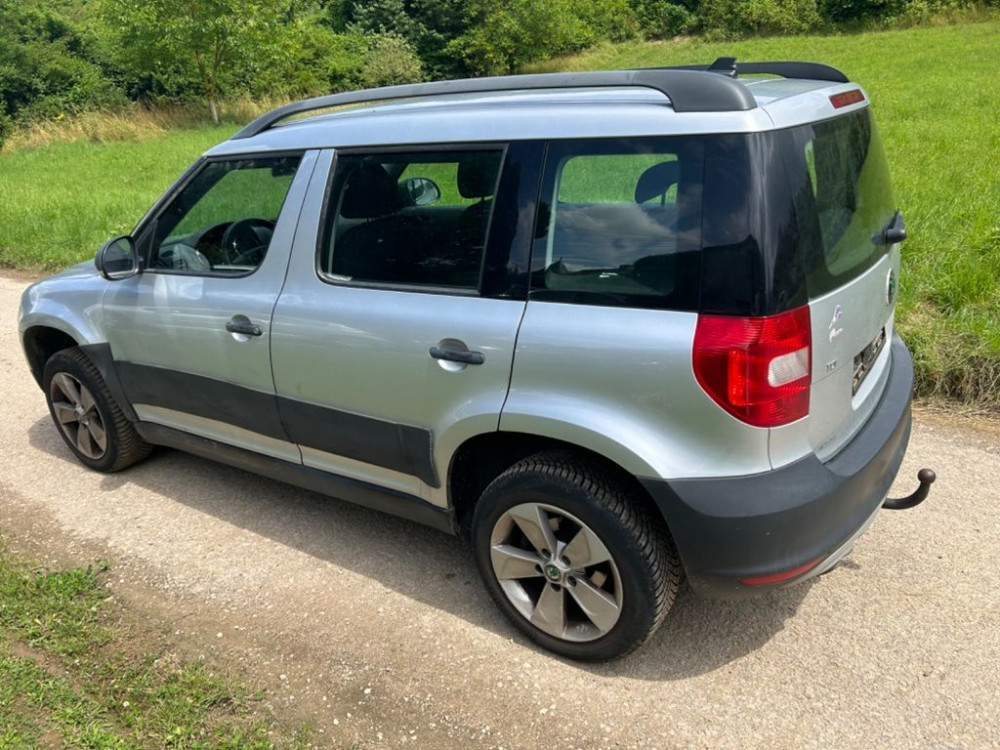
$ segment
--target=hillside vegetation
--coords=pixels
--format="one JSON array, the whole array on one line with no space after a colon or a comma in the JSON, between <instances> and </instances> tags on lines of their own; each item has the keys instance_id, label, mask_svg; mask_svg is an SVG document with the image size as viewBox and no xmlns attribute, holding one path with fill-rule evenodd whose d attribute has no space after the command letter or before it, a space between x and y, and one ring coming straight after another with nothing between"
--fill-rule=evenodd
<instances>
[{"instance_id":1,"label":"hillside vegetation","mask_svg":"<svg viewBox=\"0 0 1000 750\"><path fill-rule=\"evenodd\" d=\"M242 97L295 98L341 90L447 77L514 72L524 64L610 41L669 38L682 34L722 36L800 33L846 28L912 25L934 19L976 16L1000 5L1000 0L641 0L273 0L5 0L0 0L0 149L6 136L29 123L72 116L95 109L125 111L141 106L199 102L203 115L219 125L221 102Z\"/></svg>"}]
</instances>

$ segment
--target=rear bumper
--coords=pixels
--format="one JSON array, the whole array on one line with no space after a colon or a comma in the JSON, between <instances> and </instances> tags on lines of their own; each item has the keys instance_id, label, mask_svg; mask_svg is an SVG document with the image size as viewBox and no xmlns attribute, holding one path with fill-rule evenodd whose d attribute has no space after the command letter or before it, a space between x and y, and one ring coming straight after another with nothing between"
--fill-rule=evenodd
<instances>
[{"instance_id":1,"label":"rear bumper","mask_svg":"<svg viewBox=\"0 0 1000 750\"><path fill-rule=\"evenodd\" d=\"M740 579L761 578L804 567L801 573L776 585L787 585L821 573L836 564L877 513L899 469L910 436L913 362L902 340L895 334L892 341L891 372L880 402L862 430L834 458L824 463L812 455L775 471L744 477L674 481L641 479L666 519L693 589L702 594L730 598L750 594L773 586L745 585Z\"/></svg>"}]
</instances>

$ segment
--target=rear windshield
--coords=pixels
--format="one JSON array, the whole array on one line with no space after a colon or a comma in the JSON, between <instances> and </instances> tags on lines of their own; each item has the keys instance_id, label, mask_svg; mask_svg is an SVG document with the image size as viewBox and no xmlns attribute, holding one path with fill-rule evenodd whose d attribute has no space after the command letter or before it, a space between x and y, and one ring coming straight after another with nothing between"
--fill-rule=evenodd
<instances>
[{"instance_id":1,"label":"rear windshield","mask_svg":"<svg viewBox=\"0 0 1000 750\"><path fill-rule=\"evenodd\" d=\"M793 175L804 166L808 179L808 189L798 202L797 210L800 227L800 243L821 248L821 257L815 259L808 270L807 283L811 297L818 296L846 283L872 266L888 249L871 240L892 218L894 206L888 167L879 135L869 109L865 109L836 119L799 128L788 134L793 140L789 168Z\"/></svg>"}]
</instances>

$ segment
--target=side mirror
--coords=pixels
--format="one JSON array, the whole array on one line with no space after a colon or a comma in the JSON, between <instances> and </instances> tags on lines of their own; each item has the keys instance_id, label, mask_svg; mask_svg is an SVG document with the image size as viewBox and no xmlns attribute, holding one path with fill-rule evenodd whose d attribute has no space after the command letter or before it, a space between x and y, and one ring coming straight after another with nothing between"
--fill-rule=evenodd
<instances>
[{"instance_id":1,"label":"side mirror","mask_svg":"<svg viewBox=\"0 0 1000 750\"><path fill-rule=\"evenodd\" d=\"M432 204L441 198L441 190L434 181L428 178L412 177L400 182L398 187L400 197L404 206L423 206Z\"/></svg>"},{"instance_id":2,"label":"side mirror","mask_svg":"<svg viewBox=\"0 0 1000 750\"><path fill-rule=\"evenodd\" d=\"M126 279L139 273L140 269L139 259L133 238L127 235L123 235L111 239L102 246L95 257L95 265L103 277L112 281Z\"/></svg>"}]
</instances>

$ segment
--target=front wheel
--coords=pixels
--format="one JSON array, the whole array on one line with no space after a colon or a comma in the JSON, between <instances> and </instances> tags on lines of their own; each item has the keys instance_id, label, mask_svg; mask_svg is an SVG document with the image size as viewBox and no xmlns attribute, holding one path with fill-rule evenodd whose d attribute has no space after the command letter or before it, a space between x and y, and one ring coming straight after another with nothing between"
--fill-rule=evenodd
<instances>
[{"instance_id":1,"label":"front wheel","mask_svg":"<svg viewBox=\"0 0 1000 750\"><path fill-rule=\"evenodd\" d=\"M80 349L75 347L55 353L46 363L42 383L52 418L69 448L80 461L92 469L104 472L116 472L146 457L152 447L140 438L115 401L96 367Z\"/></svg>"},{"instance_id":2,"label":"front wheel","mask_svg":"<svg viewBox=\"0 0 1000 750\"><path fill-rule=\"evenodd\" d=\"M512 466L489 485L476 507L473 519L473 542L478 568L494 600L520 630L547 649L576 660L601 661L623 656L647 641L661 624L673 602L680 580L680 564L666 530L607 472L569 453L552 452L535 455Z\"/></svg>"}]
</instances>

